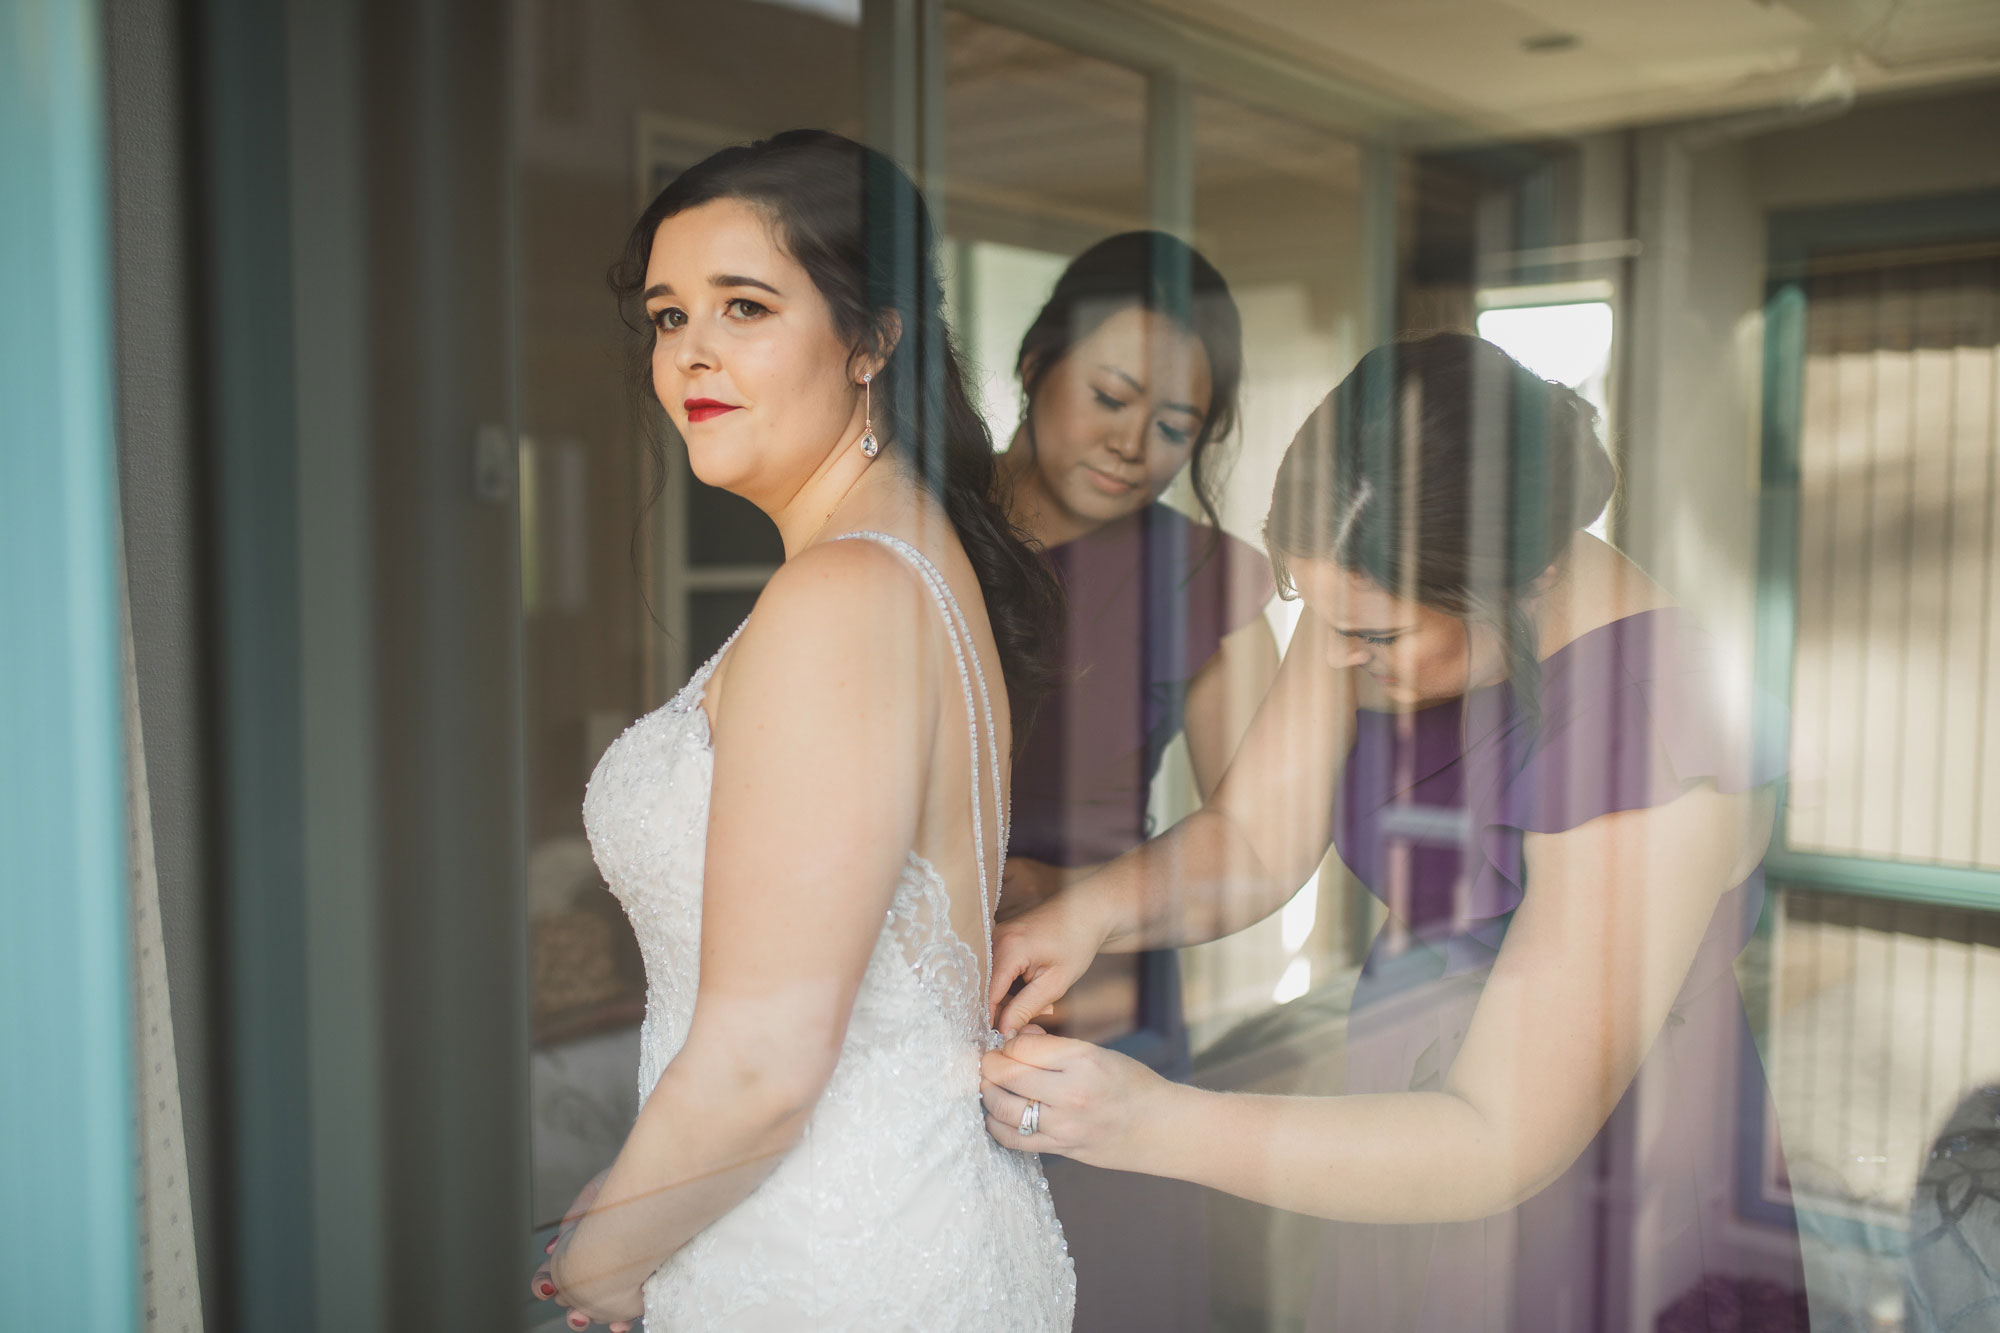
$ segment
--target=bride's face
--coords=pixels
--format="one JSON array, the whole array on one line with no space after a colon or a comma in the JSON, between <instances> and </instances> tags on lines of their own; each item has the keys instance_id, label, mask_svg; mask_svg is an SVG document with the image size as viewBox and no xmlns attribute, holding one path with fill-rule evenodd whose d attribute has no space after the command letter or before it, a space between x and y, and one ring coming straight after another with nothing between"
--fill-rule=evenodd
<instances>
[{"instance_id":1,"label":"bride's face","mask_svg":"<svg viewBox=\"0 0 2000 1333\"><path fill-rule=\"evenodd\" d=\"M861 433L860 361L853 361L834 324L830 308L808 274L780 245L775 224L763 211L727 198L696 206L663 221L655 234L646 274L645 309L655 331L651 373L656 394L686 441L692 470L703 482L742 495L772 513L783 506L836 449Z\"/></svg>"}]
</instances>

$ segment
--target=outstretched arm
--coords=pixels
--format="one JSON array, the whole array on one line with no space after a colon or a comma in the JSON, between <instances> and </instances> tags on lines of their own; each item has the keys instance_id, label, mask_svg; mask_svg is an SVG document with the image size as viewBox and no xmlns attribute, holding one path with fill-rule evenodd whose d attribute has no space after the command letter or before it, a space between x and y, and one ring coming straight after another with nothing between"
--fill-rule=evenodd
<instances>
[{"instance_id":1,"label":"outstretched arm","mask_svg":"<svg viewBox=\"0 0 2000 1333\"><path fill-rule=\"evenodd\" d=\"M1063 994L1095 954L1198 943L1232 933L1278 909L1317 868L1328 846L1339 767L1352 743L1355 709L1352 672L1329 666L1328 629L1308 609L1303 613L1273 685L1206 805L1174 828L996 929L992 999L1001 1032L1011 1034ZM1018 978L1023 989L1010 1000L1007 992Z\"/></svg>"},{"instance_id":2,"label":"outstretched arm","mask_svg":"<svg viewBox=\"0 0 2000 1333\"><path fill-rule=\"evenodd\" d=\"M657 1082L589 1211L554 1258L551 1273L561 1299L600 1319L637 1315L644 1281L691 1236L746 1197L796 1142L834 1069L855 997L917 825L936 685L925 665L923 593L894 556L869 542L820 546L787 564L771 581L726 662L713 731L714 767L704 875L699 988L687 1041Z\"/></svg>"},{"instance_id":3,"label":"outstretched arm","mask_svg":"<svg viewBox=\"0 0 2000 1333\"><path fill-rule=\"evenodd\" d=\"M1526 839L1529 892L1518 910L1441 1091L1316 1098L1214 1093L1167 1083L1135 1063L1084 1043L1030 1034L985 1059L990 1130L1004 1144L1065 1153L1097 1165L1183 1178L1273 1206L1332 1219L1400 1223L1465 1220L1498 1212L1547 1185L1572 1163L1609 1117L1666 1019L1723 893L1746 876L1769 835L1772 805L1767 793L1725 796L1704 785L1664 807L1604 816L1567 832ZM1042 1100L1041 1135L1023 1142L1015 1129L1026 1099Z\"/></svg>"}]
</instances>

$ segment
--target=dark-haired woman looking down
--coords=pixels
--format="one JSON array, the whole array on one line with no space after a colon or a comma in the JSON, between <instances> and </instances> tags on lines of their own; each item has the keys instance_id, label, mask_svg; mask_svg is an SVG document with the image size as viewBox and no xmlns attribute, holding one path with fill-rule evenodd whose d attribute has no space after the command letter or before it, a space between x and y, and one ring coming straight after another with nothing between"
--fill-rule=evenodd
<instances>
[{"instance_id":1,"label":"dark-haired woman looking down","mask_svg":"<svg viewBox=\"0 0 2000 1333\"><path fill-rule=\"evenodd\" d=\"M1278 668L1274 637L1261 612L1276 589L1263 553L1221 530L1216 513L1217 466L1235 422L1243 359L1239 313L1223 278L1201 254L1164 232L1131 232L1100 241L1071 261L1023 338L1016 363L1026 410L1000 466L1015 522L1041 543L1066 595L1058 683L1025 725L1012 783L1014 818L1003 913L1031 903L1145 840L1149 793L1170 743L1184 734L1196 786L1205 798L1220 777ZM1209 1329L1201 1192L1184 1183L1049 1163L1049 1182L1078 1266L1078 1325L1095 1333L1167 1333ZM1104 958L1066 997L1064 1030L1109 1041L1169 1077L1187 1077L1189 1056L1177 956L1161 950ZM1183 475L1204 523L1161 503L1160 496Z\"/></svg>"},{"instance_id":2,"label":"dark-haired woman looking down","mask_svg":"<svg viewBox=\"0 0 2000 1333\"><path fill-rule=\"evenodd\" d=\"M1169 832L1001 927L992 995L1011 1045L985 1058L987 1121L997 1140L1120 1170L1166 1175L1333 1221L1309 1325L1324 1330L1650 1330L1671 1309L1675 1327L1735 1328L1730 1311L1684 1309L1745 1274L1801 1287L1796 1226L1787 1211L1756 1225L1734 1215L1738 1138L1769 1104L1731 967L1757 920L1777 769L1730 720L1714 646L1693 619L1620 553L1584 530L1610 499L1615 479L1588 404L1471 336L1439 334L1374 350L1301 428L1279 473L1266 534L1283 587L1306 604L1276 684L1208 804ZM1135 1062L1082 1042L1020 1029L1098 954L1211 940L1267 916L1311 874L1330 844L1391 915L1363 967L1349 1027L1345 1097L1279 1097L1208 1092L1167 1082Z\"/></svg>"}]
</instances>

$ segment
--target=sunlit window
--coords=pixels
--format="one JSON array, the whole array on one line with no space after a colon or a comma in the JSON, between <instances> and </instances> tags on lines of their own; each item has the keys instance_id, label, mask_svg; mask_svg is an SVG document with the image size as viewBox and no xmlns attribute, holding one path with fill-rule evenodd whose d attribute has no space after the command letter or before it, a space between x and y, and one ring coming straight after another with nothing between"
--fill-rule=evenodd
<instances>
[{"instance_id":1,"label":"sunlit window","mask_svg":"<svg viewBox=\"0 0 2000 1333\"><path fill-rule=\"evenodd\" d=\"M1614 317L1609 283L1591 282L1489 289L1480 293L1476 331L1539 375L1573 388L1596 408L1601 423L1610 421L1608 385L1614 338ZM1605 537L1609 509L1588 529L1595 535Z\"/></svg>"},{"instance_id":2,"label":"sunlit window","mask_svg":"<svg viewBox=\"0 0 2000 1333\"><path fill-rule=\"evenodd\" d=\"M945 276L953 321L967 362L968 388L988 424L996 451L1005 451L1021 421L1021 393L1013 362L1021 340L1068 262L1066 255L987 241L969 241L947 246L948 270Z\"/></svg>"}]
</instances>

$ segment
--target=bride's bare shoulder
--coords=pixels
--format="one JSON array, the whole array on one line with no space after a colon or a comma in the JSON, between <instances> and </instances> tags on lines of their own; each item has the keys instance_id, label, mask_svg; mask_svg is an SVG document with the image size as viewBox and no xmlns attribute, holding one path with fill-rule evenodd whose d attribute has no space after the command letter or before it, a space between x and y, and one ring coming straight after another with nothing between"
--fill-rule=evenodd
<instances>
[{"instance_id":1,"label":"bride's bare shoulder","mask_svg":"<svg viewBox=\"0 0 2000 1333\"><path fill-rule=\"evenodd\" d=\"M851 624L877 624L906 615L926 598L919 578L901 556L884 543L867 539L822 541L788 560L770 579L752 612L751 623L783 621L791 629L815 626L836 631Z\"/></svg>"},{"instance_id":2,"label":"bride's bare shoulder","mask_svg":"<svg viewBox=\"0 0 2000 1333\"><path fill-rule=\"evenodd\" d=\"M736 683L753 678L794 688L800 672L827 679L862 669L885 681L915 666L914 648L925 595L920 582L897 554L874 540L843 540L818 543L786 561L763 588L738 639L710 681L710 706L717 709Z\"/></svg>"}]
</instances>

